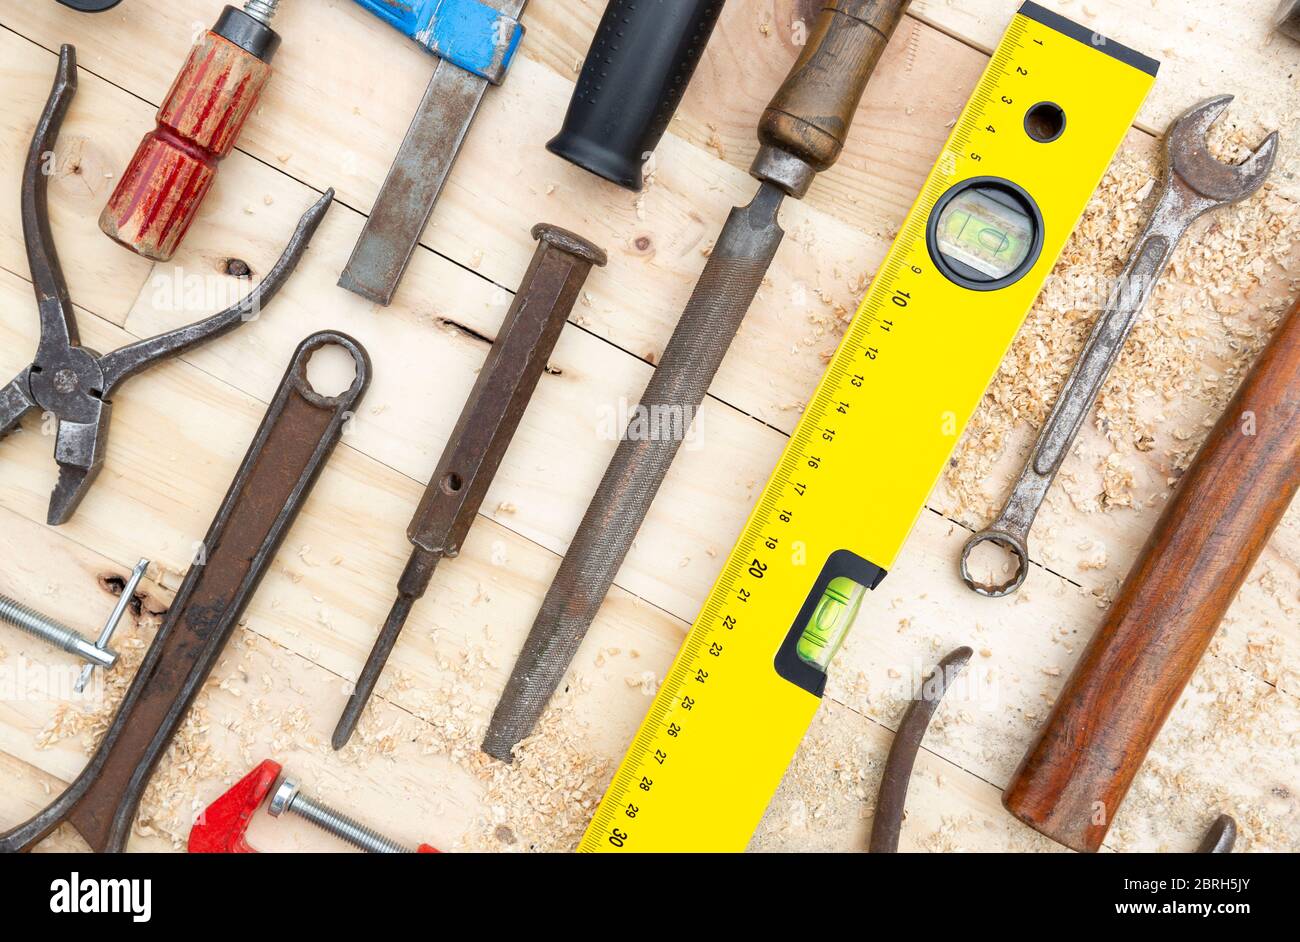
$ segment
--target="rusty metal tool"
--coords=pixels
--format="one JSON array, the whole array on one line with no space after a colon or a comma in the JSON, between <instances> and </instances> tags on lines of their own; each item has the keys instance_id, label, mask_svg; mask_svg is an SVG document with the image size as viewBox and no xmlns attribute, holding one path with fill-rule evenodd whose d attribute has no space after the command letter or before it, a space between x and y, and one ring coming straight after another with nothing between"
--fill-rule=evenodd
<instances>
[{"instance_id":1,"label":"rusty metal tool","mask_svg":"<svg viewBox=\"0 0 1300 942\"><path fill-rule=\"evenodd\" d=\"M1234 847L1238 832L1237 824L1231 816L1226 814L1221 814L1216 819L1206 833L1196 853L1214 854L1223 853L1231 853Z\"/></svg>"},{"instance_id":2,"label":"rusty metal tool","mask_svg":"<svg viewBox=\"0 0 1300 942\"><path fill-rule=\"evenodd\" d=\"M269 759L262 762L205 809L196 821L190 832L187 848L190 853L257 853L245 836L254 814L269 794L268 812L274 817L290 813L304 818L323 830L368 853L412 853L410 849L362 824L352 818L301 792L297 784L282 775L282 765ZM415 853L439 853L429 844L420 844Z\"/></svg>"},{"instance_id":3,"label":"rusty metal tool","mask_svg":"<svg viewBox=\"0 0 1300 942\"><path fill-rule=\"evenodd\" d=\"M42 171L43 156L53 151L58 132L76 89L75 48L64 44L53 89L32 140L26 162L21 194L21 213L30 270L39 310L40 336L34 361L0 391L0 437L13 431L27 412L38 411L56 418L55 457L61 472L51 497L47 519L50 525L61 525L72 516L101 469L112 408L112 395L121 383L158 362L180 355L255 318L291 276L333 200L333 190L328 190L301 219L282 256L255 289L234 306L189 325L133 343L103 355L81 345L74 309L60 265L51 232L47 203L48 175Z\"/></svg>"},{"instance_id":4,"label":"rusty metal tool","mask_svg":"<svg viewBox=\"0 0 1300 942\"><path fill-rule=\"evenodd\" d=\"M892 742L878 792L869 847L871 853L897 853L909 784L916 757L929 724L952 681L963 671L973 655L971 647L962 646L949 653L939 661L931 675L923 683L918 696L909 704Z\"/></svg>"},{"instance_id":5,"label":"rusty metal tool","mask_svg":"<svg viewBox=\"0 0 1300 942\"><path fill-rule=\"evenodd\" d=\"M416 248L489 85L502 84L525 29L518 21L527 0L353 0L416 41L439 60L422 99L338 284L376 304L389 305Z\"/></svg>"},{"instance_id":6,"label":"rusty metal tool","mask_svg":"<svg viewBox=\"0 0 1300 942\"><path fill-rule=\"evenodd\" d=\"M141 798L154 770L214 666L306 499L369 383L371 370L367 354L357 342L341 333L326 331L311 335L300 344L202 544L202 551L190 568L113 721L85 769L60 797L32 819L0 836L0 851L28 851L64 822L72 826L96 852L113 852L125 849ZM338 396L323 396L313 389L307 377L307 363L316 351L332 344L352 355L356 374L349 388Z\"/></svg>"},{"instance_id":7,"label":"rusty metal tool","mask_svg":"<svg viewBox=\"0 0 1300 942\"><path fill-rule=\"evenodd\" d=\"M1209 646L1219 624L1300 487L1300 308L1297 304L1284 319L1182 479L1099 628L1066 683L1043 729L1003 794L1004 806L1020 820L1060 843L1084 851L1097 851L1148 751Z\"/></svg>"},{"instance_id":8,"label":"rusty metal tool","mask_svg":"<svg viewBox=\"0 0 1300 942\"><path fill-rule=\"evenodd\" d=\"M1022 586L1029 567L1028 536L1040 506L1150 295L1168 265L1183 234L1204 214L1245 199L1261 188L1273 165L1279 138L1272 132L1249 158L1238 166L1226 165L1209 154L1207 132L1234 97L1223 94L1195 106L1173 122L1164 138L1165 168L1158 201L1128 260L1104 311L1098 319L1051 412L1003 510L987 528L973 535L965 544L960 560L962 578L974 592L990 597L1005 597ZM969 559L976 546L990 542L1010 552L1018 565L1012 578L992 585L978 580L970 572Z\"/></svg>"},{"instance_id":9,"label":"rusty metal tool","mask_svg":"<svg viewBox=\"0 0 1300 942\"><path fill-rule=\"evenodd\" d=\"M280 0L246 0L242 10L227 5L213 28L202 35L192 49L156 115L156 129L146 134L117 184L99 219L100 230L124 247L151 260L166 261L173 256L215 181L219 162L229 155L272 74L271 61L282 39L270 26Z\"/></svg>"},{"instance_id":10,"label":"rusty metal tool","mask_svg":"<svg viewBox=\"0 0 1300 942\"><path fill-rule=\"evenodd\" d=\"M665 434L633 435L625 433L548 592L493 717L483 747L489 755L510 762L512 747L529 734L569 665L605 597L675 457L686 428L694 418L783 238L777 214L786 196L803 198L817 173L832 166L840 154L865 86L907 5L906 0L827 0L810 32L807 44L760 120L758 134L761 145L750 171L761 183L750 204L733 209L641 400L641 409L683 417L682 428Z\"/></svg>"},{"instance_id":11,"label":"rusty metal tool","mask_svg":"<svg viewBox=\"0 0 1300 942\"><path fill-rule=\"evenodd\" d=\"M398 582L398 594L331 738L335 749L341 749L351 737L414 604L427 590L437 564L444 557L456 557L520 422L556 342L592 266L604 266L607 254L589 241L558 227L539 223L531 232L539 245L448 442L406 532L414 549Z\"/></svg>"},{"instance_id":12,"label":"rusty metal tool","mask_svg":"<svg viewBox=\"0 0 1300 942\"><path fill-rule=\"evenodd\" d=\"M108 645L149 565L148 559L140 559L125 584L114 608L106 620L96 641L90 642L73 629L13 599L0 595L0 621L15 627L56 647L77 656L86 662L73 688L78 694L85 689L95 667L111 669L119 657Z\"/></svg>"},{"instance_id":13,"label":"rusty metal tool","mask_svg":"<svg viewBox=\"0 0 1300 942\"><path fill-rule=\"evenodd\" d=\"M1300 41L1300 0L1281 0L1279 5L1274 15L1274 29L1284 35L1296 41Z\"/></svg>"}]
</instances>

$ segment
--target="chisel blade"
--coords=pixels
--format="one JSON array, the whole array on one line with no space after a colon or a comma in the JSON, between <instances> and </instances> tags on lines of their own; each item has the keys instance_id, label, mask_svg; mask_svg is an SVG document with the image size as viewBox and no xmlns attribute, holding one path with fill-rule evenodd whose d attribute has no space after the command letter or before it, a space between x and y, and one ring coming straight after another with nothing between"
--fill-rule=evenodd
<instances>
[{"instance_id":1,"label":"chisel blade","mask_svg":"<svg viewBox=\"0 0 1300 942\"><path fill-rule=\"evenodd\" d=\"M487 79L440 58L348 263L337 284L369 300L388 306L424 231L490 83ZM527 0L491 0L486 4L508 17L519 18Z\"/></svg>"},{"instance_id":2,"label":"chisel blade","mask_svg":"<svg viewBox=\"0 0 1300 942\"><path fill-rule=\"evenodd\" d=\"M368 300L388 306L430 217L489 84L487 80L440 60L338 284Z\"/></svg>"}]
</instances>

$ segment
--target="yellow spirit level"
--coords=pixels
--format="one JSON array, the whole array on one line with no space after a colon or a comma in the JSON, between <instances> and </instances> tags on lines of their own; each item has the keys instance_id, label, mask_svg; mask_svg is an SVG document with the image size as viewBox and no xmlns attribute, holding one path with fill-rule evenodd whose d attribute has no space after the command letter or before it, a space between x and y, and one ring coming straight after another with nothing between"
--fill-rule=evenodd
<instances>
[{"instance_id":1,"label":"yellow spirit level","mask_svg":"<svg viewBox=\"0 0 1300 942\"><path fill-rule=\"evenodd\" d=\"M1032 3L1024 3L1003 37L810 402L580 844L582 851L732 851L744 849L813 717L824 689L827 666L860 609L871 617L863 598L885 577L986 386L1155 80L1157 62Z\"/></svg>"}]
</instances>

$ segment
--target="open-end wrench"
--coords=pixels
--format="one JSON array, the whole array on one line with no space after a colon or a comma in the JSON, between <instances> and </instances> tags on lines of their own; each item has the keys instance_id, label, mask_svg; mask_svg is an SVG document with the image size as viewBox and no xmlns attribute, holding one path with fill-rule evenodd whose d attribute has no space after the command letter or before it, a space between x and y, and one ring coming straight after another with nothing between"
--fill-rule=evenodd
<instances>
[{"instance_id":1,"label":"open-end wrench","mask_svg":"<svg viewBox=\"0 0 1300 942\"><path fill-rule=\"evenodd\" d=\"M1165 137L1166 162L1159 199L1111 295L1042 430L1030 457L1003 510L989 527L968 539L961 556L961 574L967 585L979 594L1001 598L1017 590L1024 580L1029 566L1028 534L1048 490L1148 298L1167 266L1181 237L1202 214L1249 197L1262 186L1273 165L1279 134L1273 131L1250 157L1237 166L1225 164L1212 156L1207 145L1207 132L1234 97L1224 94L1199 104L1174 121ZM992 541L1015 555L1018 569L1010 580L997 584L980 583L970 574L968 560L976 545Z\"/></svg>"},{"instance_id":2,"label":"open-end wrench","mask_svg":"<svg viewBox=\"0 0 1300 942\"><path fill-rule=\"evenodd\" d=\"M115 852L124 850L142 797L154 770L209 675L342 434L370 380L370 363L364 348L342 333L323 331L301 342L210 528L118 710L92 758L74 782L44 810L25 823L0 835L0 852L28 851L64 822L72 826L95 852ZM307 363L319 348L338 345L353 357L356 376L348 389L336 396L320 395L307 378Z\"/></svg>"}]
</instances>

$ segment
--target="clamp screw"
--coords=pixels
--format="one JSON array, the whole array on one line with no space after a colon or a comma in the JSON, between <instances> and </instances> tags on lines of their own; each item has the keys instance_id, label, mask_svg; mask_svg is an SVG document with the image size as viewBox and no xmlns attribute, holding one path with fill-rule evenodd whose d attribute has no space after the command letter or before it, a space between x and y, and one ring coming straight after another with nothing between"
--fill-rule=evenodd
<instances>
[{"instance_id":1,"label":"clamp screw","mask_svg":"<svg viewBox=\"0 0 1300 942\"><path fill-rule=\"evenodd\" d=\"M329 833L368 853L395 854L413 853L410 849L381 835L351 818L302 793L296 784L285 777L280 782L269 803L268 811L275 818L286 812L302 817Z\"/></svg>"},{"instance_id":2,"label":"clamp screw","mask_svg":"<svg viewBox=\"0 0 1300 942\"><path fill-rule=\"evenodd\" d=\"M93 644L72 629L8 597L0 595L0 621L15 627L60 649L78 656L87 662L73 688L78 692L83 691L95 667L111 668L119 656L107 646L149 564L148 559L141 559L132 572L98 638Z\"/></svg>"}]
</instances>

